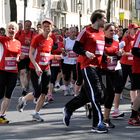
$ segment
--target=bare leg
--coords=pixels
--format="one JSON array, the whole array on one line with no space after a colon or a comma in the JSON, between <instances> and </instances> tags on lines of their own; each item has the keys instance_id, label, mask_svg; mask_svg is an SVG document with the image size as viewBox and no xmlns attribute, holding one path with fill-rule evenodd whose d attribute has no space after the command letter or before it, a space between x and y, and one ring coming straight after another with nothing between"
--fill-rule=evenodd
<instances>
[{"instance_id":1,"label":"bare leg","mask_svg":"<svg viewBox=\"0 0 140 140\"><path fill-rule=\"evenodd\" d=\"M6 98L7 97L4 97L2 102L1 105L1 115L4 115L8 108L10 103L10 99Z\"/></svg>"},{"instance_id":2,"label":"bare leg","mask_svg":"<svg viewBox=\"0 0 140 140\"><path fill-rule=\"evenodd\" d=\"M132 104L137 96L137 90L132 91L131 89L130 94L131 102Z\"/></svg>"},{"instance_id":3,"label":"bare leg","mask_svg":"<svg viewBox=\"0 0 140 140\"><path fill-rule=\"evenodd\" d=\"M121 94L117 94L116 92L114 99L114 110L119 110L120 100L120 98Z\"/></svg>"},{"instance_id":4,"label":"bare leg","mask_svg":"<svg viewBox=\"0 0 140 140\"><path fill-rule=\"evenodd\" d=\"M35 112L39 112L43 105L45 101L45 97L46 95L45 94L41 94L38 100L35 108Z\"/></svg>"},{"instance_id":5,"label":"bare leg","mask_svg":"<svg viewBox=\"0 0 140 140\"><path fill-rule=\"evenodd\" d=\"M135 111L139 111L138 110L140 107L140 90L138 90L137 93L138 93L136 98L135 99L133 103L133 108Z\"/></svg>"},{"instance_id":6,"label":"bare leg","mask_svg":"<svg viewBox=\"0 0 140 140\"><path fill-rule=\"evenodd\" d=\"M109 118L111 109L105 108L104 109L104 120L108 120Z\"/></svg>"}]
</instances>

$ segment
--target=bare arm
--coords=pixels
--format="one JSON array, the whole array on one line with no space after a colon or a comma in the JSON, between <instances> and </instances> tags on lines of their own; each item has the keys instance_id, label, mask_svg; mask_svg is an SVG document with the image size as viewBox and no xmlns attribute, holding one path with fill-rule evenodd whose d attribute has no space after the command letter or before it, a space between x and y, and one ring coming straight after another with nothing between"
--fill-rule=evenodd
<instances>
[{"instance_id":1,"label":"bare arm","mask_svg":"<svg viewBox=\"0 0 140 140\"><path fill-rule=\"evenodd\" d=\"M34 66L35 68L35 70L38 76L40 76L42 73L42 71L40 67L35 60L34 56L35 50L33 47L30 47L29 56L30 60Z\"/></svg>"}]
</instances>

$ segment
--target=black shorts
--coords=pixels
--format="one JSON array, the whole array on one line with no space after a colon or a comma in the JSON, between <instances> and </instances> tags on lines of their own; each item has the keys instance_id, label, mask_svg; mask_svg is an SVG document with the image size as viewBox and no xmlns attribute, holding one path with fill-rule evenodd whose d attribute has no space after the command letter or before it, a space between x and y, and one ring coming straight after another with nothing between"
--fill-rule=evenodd
<instances>
[{"instance_id":1,"label":"black shorts","mask_svg":"<svg viewBox=\"0 0 140 140\"><path fill-rule=\"evenodd\" d=\"M50 80L50 70L47 70L43 71L41 78L41 80L39 76L38 78L38 76L35 71L36 70L31 69L31 81L33 86L34 92L34 96L35 98L39 98L40 94L45 94L46 96L48 92L48 88Z\"/></svg>"},{"instance_id":2,"label":"black shorts","mask_svg":"<svg viewBox=\"0 0 140 140\"><path fill-rule=\"evenodd\" d=\"M28 58L21 60L20 61L18 64L18 71L22 70L23 69L29 70L30 59Z\"/></svg>"},{"instance_id":3,"label":"black shorts","mask_svg":"<svg viewBox=\"0 0 140 140\"><path fill-rule=\"evenodd\" d=\"M1 100L4 96L9 99L10 99L13 91L16 85L17 77L17 73L13 73L0 70L0 98Z\"/></svg>"},{"instance_id":4,"label":"black shorts","mask_svg":"<svg viewBox=\"0 0 140 140\"><path fill-rule=\"evenodd\" d=\"M50 67L51 71L51 77L50 82L54 84L52 85L55 85L55 82L57 78L58 73L62 72L61 71L61 70L60 66L52 66Z\"/></svg>"},{"instance_id":5,"label":"black shorts","mask_svg":"<svg viewBox=\"0 0 140 140\"><path fill-rule=\"evenodd\" d=\"M140 74L132 74L133 79L133 83L131 83L132 90L140 90L140 82L139 84L140 80Z\"/></svg>"},{"instance_id":6,"label":"black shorts","mask_svg":"<svg viewBox=\"0 0 140 140\"><path fill-rule=\"evenodd\" d=\"M64 80L67 81L69 81L71 78L71 72L72 74L72 78L75 82L77 79L76 66L76 64L67 64L63 63L62 71L64 76Z\"/></svg>"}]
</instances>

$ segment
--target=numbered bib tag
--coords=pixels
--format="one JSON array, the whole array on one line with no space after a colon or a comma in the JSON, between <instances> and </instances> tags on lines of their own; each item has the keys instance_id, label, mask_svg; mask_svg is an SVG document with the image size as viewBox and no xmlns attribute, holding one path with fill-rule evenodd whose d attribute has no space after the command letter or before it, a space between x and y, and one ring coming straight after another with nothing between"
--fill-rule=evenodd
<instances>
[{"instance_id":1,"label":"numbered bib tag","mask_svg":"<svg viewBox=\"0 0 140 140\"><path fill-rule=\"evenodd\" d=\"M40 56L39 65L43 65L44 66L49 64L50 60L50 53L40 53Z\"/></svg>"},{"instance_id":2,"label":"numbered bib tag","mask_svg":"<svg viewBox=\"0 0 140 140\"><path fill-rule=\"evenodd\" d=\"M58 60L52 60L51 66L60 66L60 64Z\"/></svg>"},{"instance_id":3,"label":"numbered bib tag","mask_svg":"<svg viewBox=\"0 0 140 140\"><path fill-rule=\"evenodd\" d=\"M16 59L16 57L5 57L5 70L16 70L17 69L16 64L17 64Z\"/></svg>"},{"instance_id":4,"label":"numbered bib tag","mask_svg":"<svg viewBox=\"0 0 140 140\"><path fill-rule=\"evenodd\" d=\"M96 47L95 54L99 55L103 55L105 42L100 40L97 40L96 43Z\"/></svg>"},{"instance_id":5,"label":"numbered bib tag","mask_svg":"<svg viewBox=\"0 0 140 140\"><path fill-rule=\"evenodd\" d=\"M25 55L25 56L29 56L29 48L30 50L29 46L22 46L21 49L21 53Z\"/></svg>"},{"instance_id":6,"label":"numbered bib tag","mask_svg":"<svg viewBox=\"0 0 140 140\"><path fill-rule=\"evenodd\" d=\"M115 70L115 68L117 65L117 57L115 56L109 56L107 59L107 69L111 70Z\"/></svg>"}]
</instances>

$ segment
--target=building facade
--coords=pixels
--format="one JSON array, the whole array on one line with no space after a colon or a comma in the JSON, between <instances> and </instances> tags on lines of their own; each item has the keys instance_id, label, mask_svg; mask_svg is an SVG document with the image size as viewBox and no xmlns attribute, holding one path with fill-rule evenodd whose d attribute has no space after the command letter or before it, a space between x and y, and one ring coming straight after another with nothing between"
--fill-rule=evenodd
<instances>
[{"instance_id":1,"label":"building facade","mask_svg":"<svg viewBox=\"0 0 140 140\"><path fill-rule=\"evenodd\" d=\"M25 13L24 6L24 1L26 0L16 0L17 8L17 22L23 22L24 18L32 21L34 27L38 22L47 17L52 19L53 20L55 25L59 28L65 27L78 26L79 28L80 29L84 27L85 25L90 24L90 19L91 13L95 10L101 8L99 9L107 10L109 0L27 0L27 4L26 11ZM134 0L110 0L111 4L110 11L110 21L112 22L116 22L126 28L128 24L134 20L136 21L139 17L139 12L135 10L135 4ZM5 27L6 25L10 20L10 6L9 1L11 0L0 0L0 26L1 26Z\"/></svg>"}]
</instances>

